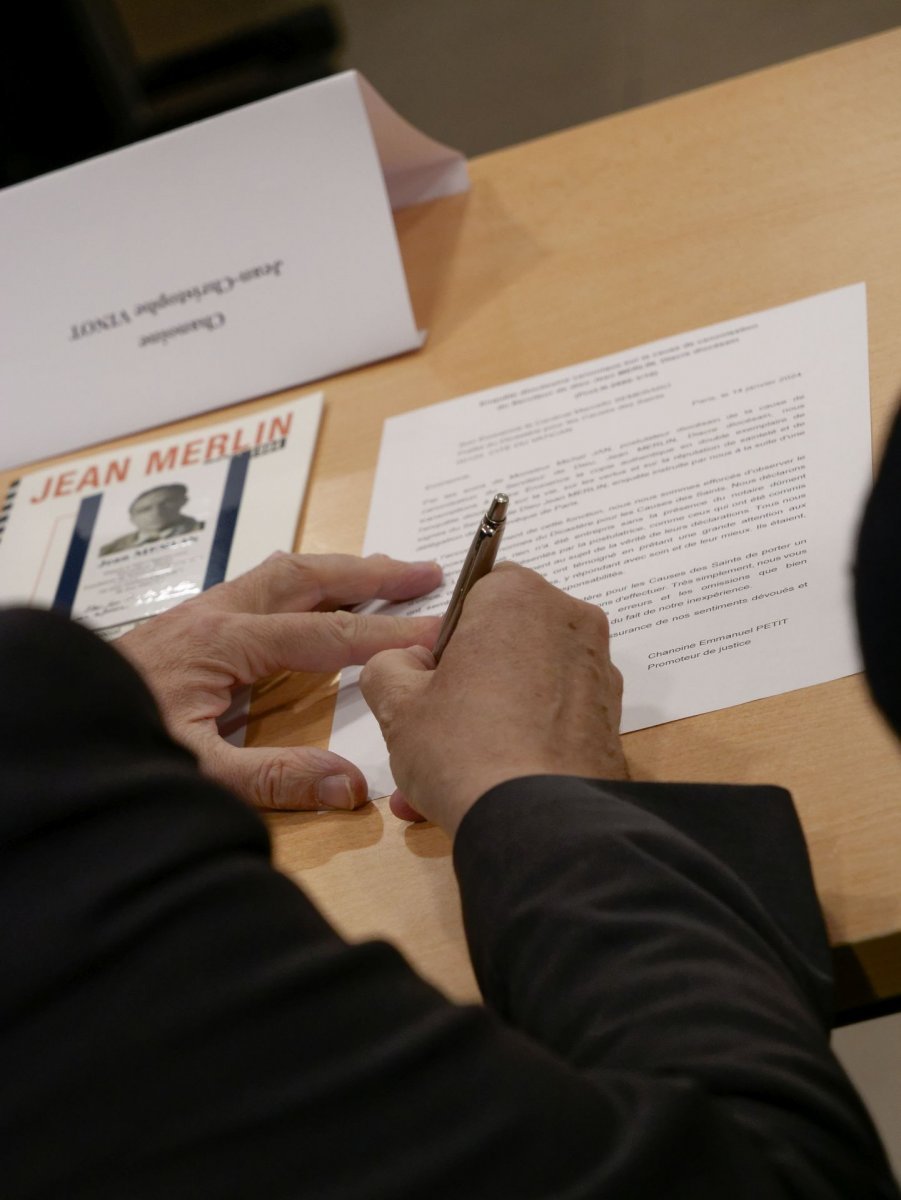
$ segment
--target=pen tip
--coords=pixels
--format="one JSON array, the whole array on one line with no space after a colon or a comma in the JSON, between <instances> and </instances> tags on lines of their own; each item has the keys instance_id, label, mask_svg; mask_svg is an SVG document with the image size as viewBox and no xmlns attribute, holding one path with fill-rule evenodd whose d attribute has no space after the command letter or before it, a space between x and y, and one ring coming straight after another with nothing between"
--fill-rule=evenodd
<instances>
[{"instance_id":1,"label":"pen tip","mask_svg":"<svg viewBox=\"0 0 901 1200\"><path fill-rule=\"evenodd\" d=\"M499 492L495 494L493 499L486 514L486 519L493 522L505 521L509 499L506 493Z\"/></svg>"}]
</instances>

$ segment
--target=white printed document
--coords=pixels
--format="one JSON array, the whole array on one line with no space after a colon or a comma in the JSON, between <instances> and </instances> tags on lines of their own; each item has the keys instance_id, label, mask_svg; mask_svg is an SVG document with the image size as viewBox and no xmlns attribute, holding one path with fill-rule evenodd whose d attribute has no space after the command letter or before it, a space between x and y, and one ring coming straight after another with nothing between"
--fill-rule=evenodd
<instances>
[{"instance_id":1,"label":"white printed document","mask_svg":"<svg viewBox=\"0 0 901 1200\"><path fill-rule=\"evenodd\" d=\"M467 165L460 154L429 139L402 120L356 72L347 72L275 96L0 191L0 427L0 467L18 466L270 393L420 347L424 335L416 326L390 209L467 189Z\"/></svg>"},{"instance_id":2,"label":"white printed document","mask_svg":"<svg viewBox=\"0 0 901 1200\"><path fill-rule=\"evenodd\" d=\"M865 288L859 284L392 418L385 424L364 549L406 559L437 558L445 568L445 586L430 597L394 608L411 613L442 613L478 521L494 491L507 491L511 500L501 556L528 565L568 592L602 606L610 618L612 657L624 675L624 732L820 683L860 671L851 599L853 543L872 473ZM364 768L375 796L393 789L384 743L355 683L358 671L343 674L330 746Z\"/></svg>"}]
</instances>

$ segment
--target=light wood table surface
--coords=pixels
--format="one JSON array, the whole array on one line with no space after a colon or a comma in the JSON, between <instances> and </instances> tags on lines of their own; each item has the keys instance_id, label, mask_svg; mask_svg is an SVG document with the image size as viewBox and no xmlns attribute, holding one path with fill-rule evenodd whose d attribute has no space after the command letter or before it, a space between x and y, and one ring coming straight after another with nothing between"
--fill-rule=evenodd
<instances>
[{"instance_id":1,"label":"light wood table surface","mask_svg":"<svg viewBox=\"0 0 901 1200\"><path fill-rule=\"evenodd\" d=\"M383 421L387 416L864 280L867 285L874 448L878 455L901 384L901 30L832 50L476 159L471 163L472 193L401 212L396 219L417 318L431 332L422 351L327 380L324 420L298 539L301 551L360 551ZM901 992L901 757L858 676L627 735L626 751L636 779L779 783L791 789L800 813L841 974L840 1001L845 1009ZM381 801L356 814L281 814L268 817L278 864L301 884L343 933L354 939L382 935L398 944L417 968L455 999L478 996L463 942L448 842L438 829L397 823ZM260 745L327 741L333 704L327 681L290 677L265 682L256 689L248 741Z\"/></svg>"}]
</instances>

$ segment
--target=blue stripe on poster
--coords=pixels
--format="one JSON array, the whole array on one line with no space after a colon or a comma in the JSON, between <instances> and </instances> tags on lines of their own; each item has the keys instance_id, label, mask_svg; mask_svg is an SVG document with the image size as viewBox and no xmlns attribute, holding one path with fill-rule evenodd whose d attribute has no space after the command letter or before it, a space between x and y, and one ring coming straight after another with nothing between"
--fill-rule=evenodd
<instances>
[{"instance_id":1,"label":"blue stripe on poster","mask_svg":"<svg viewBox=\"0 0 901 1200\"><path fill-rule=\"evenodd\" d=\"M102 494L97 494L81 499L74 529L52 607L70 616L80 580L87 552L102 498Z\"/></svg>"},{"instance_id":2,"label":"blue stripe on poster","mask_svg":"<svg viewBox=\"0 0 901 1200\"><path fill-rule=\"evenodd\" d=\"M203 591L224 580L250 459L249 451L232 458L229 467L212 548L203 585Z\"/></svg>"}]
</instances>

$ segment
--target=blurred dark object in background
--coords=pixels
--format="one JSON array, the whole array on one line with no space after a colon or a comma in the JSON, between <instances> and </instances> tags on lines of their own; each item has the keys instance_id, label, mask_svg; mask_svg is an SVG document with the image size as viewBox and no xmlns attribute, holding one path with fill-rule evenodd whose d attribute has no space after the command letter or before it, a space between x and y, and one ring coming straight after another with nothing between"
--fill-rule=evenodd
<instances>
[{"instance_id":1,"label":"blurred dark object in background","mask_svg":"<svg viewBox=\"0 0 901 1200\"><path fill-rule=\"evenodd\" d=\"M16 4L4 13L0 52L0 187L11 184L333 73L333 57L341 43L340 29L327 4L312 4L257 22L171 55L142 61L117 6L112 0L39 0L35 3Z\"/></svg>"}]
</instances>

